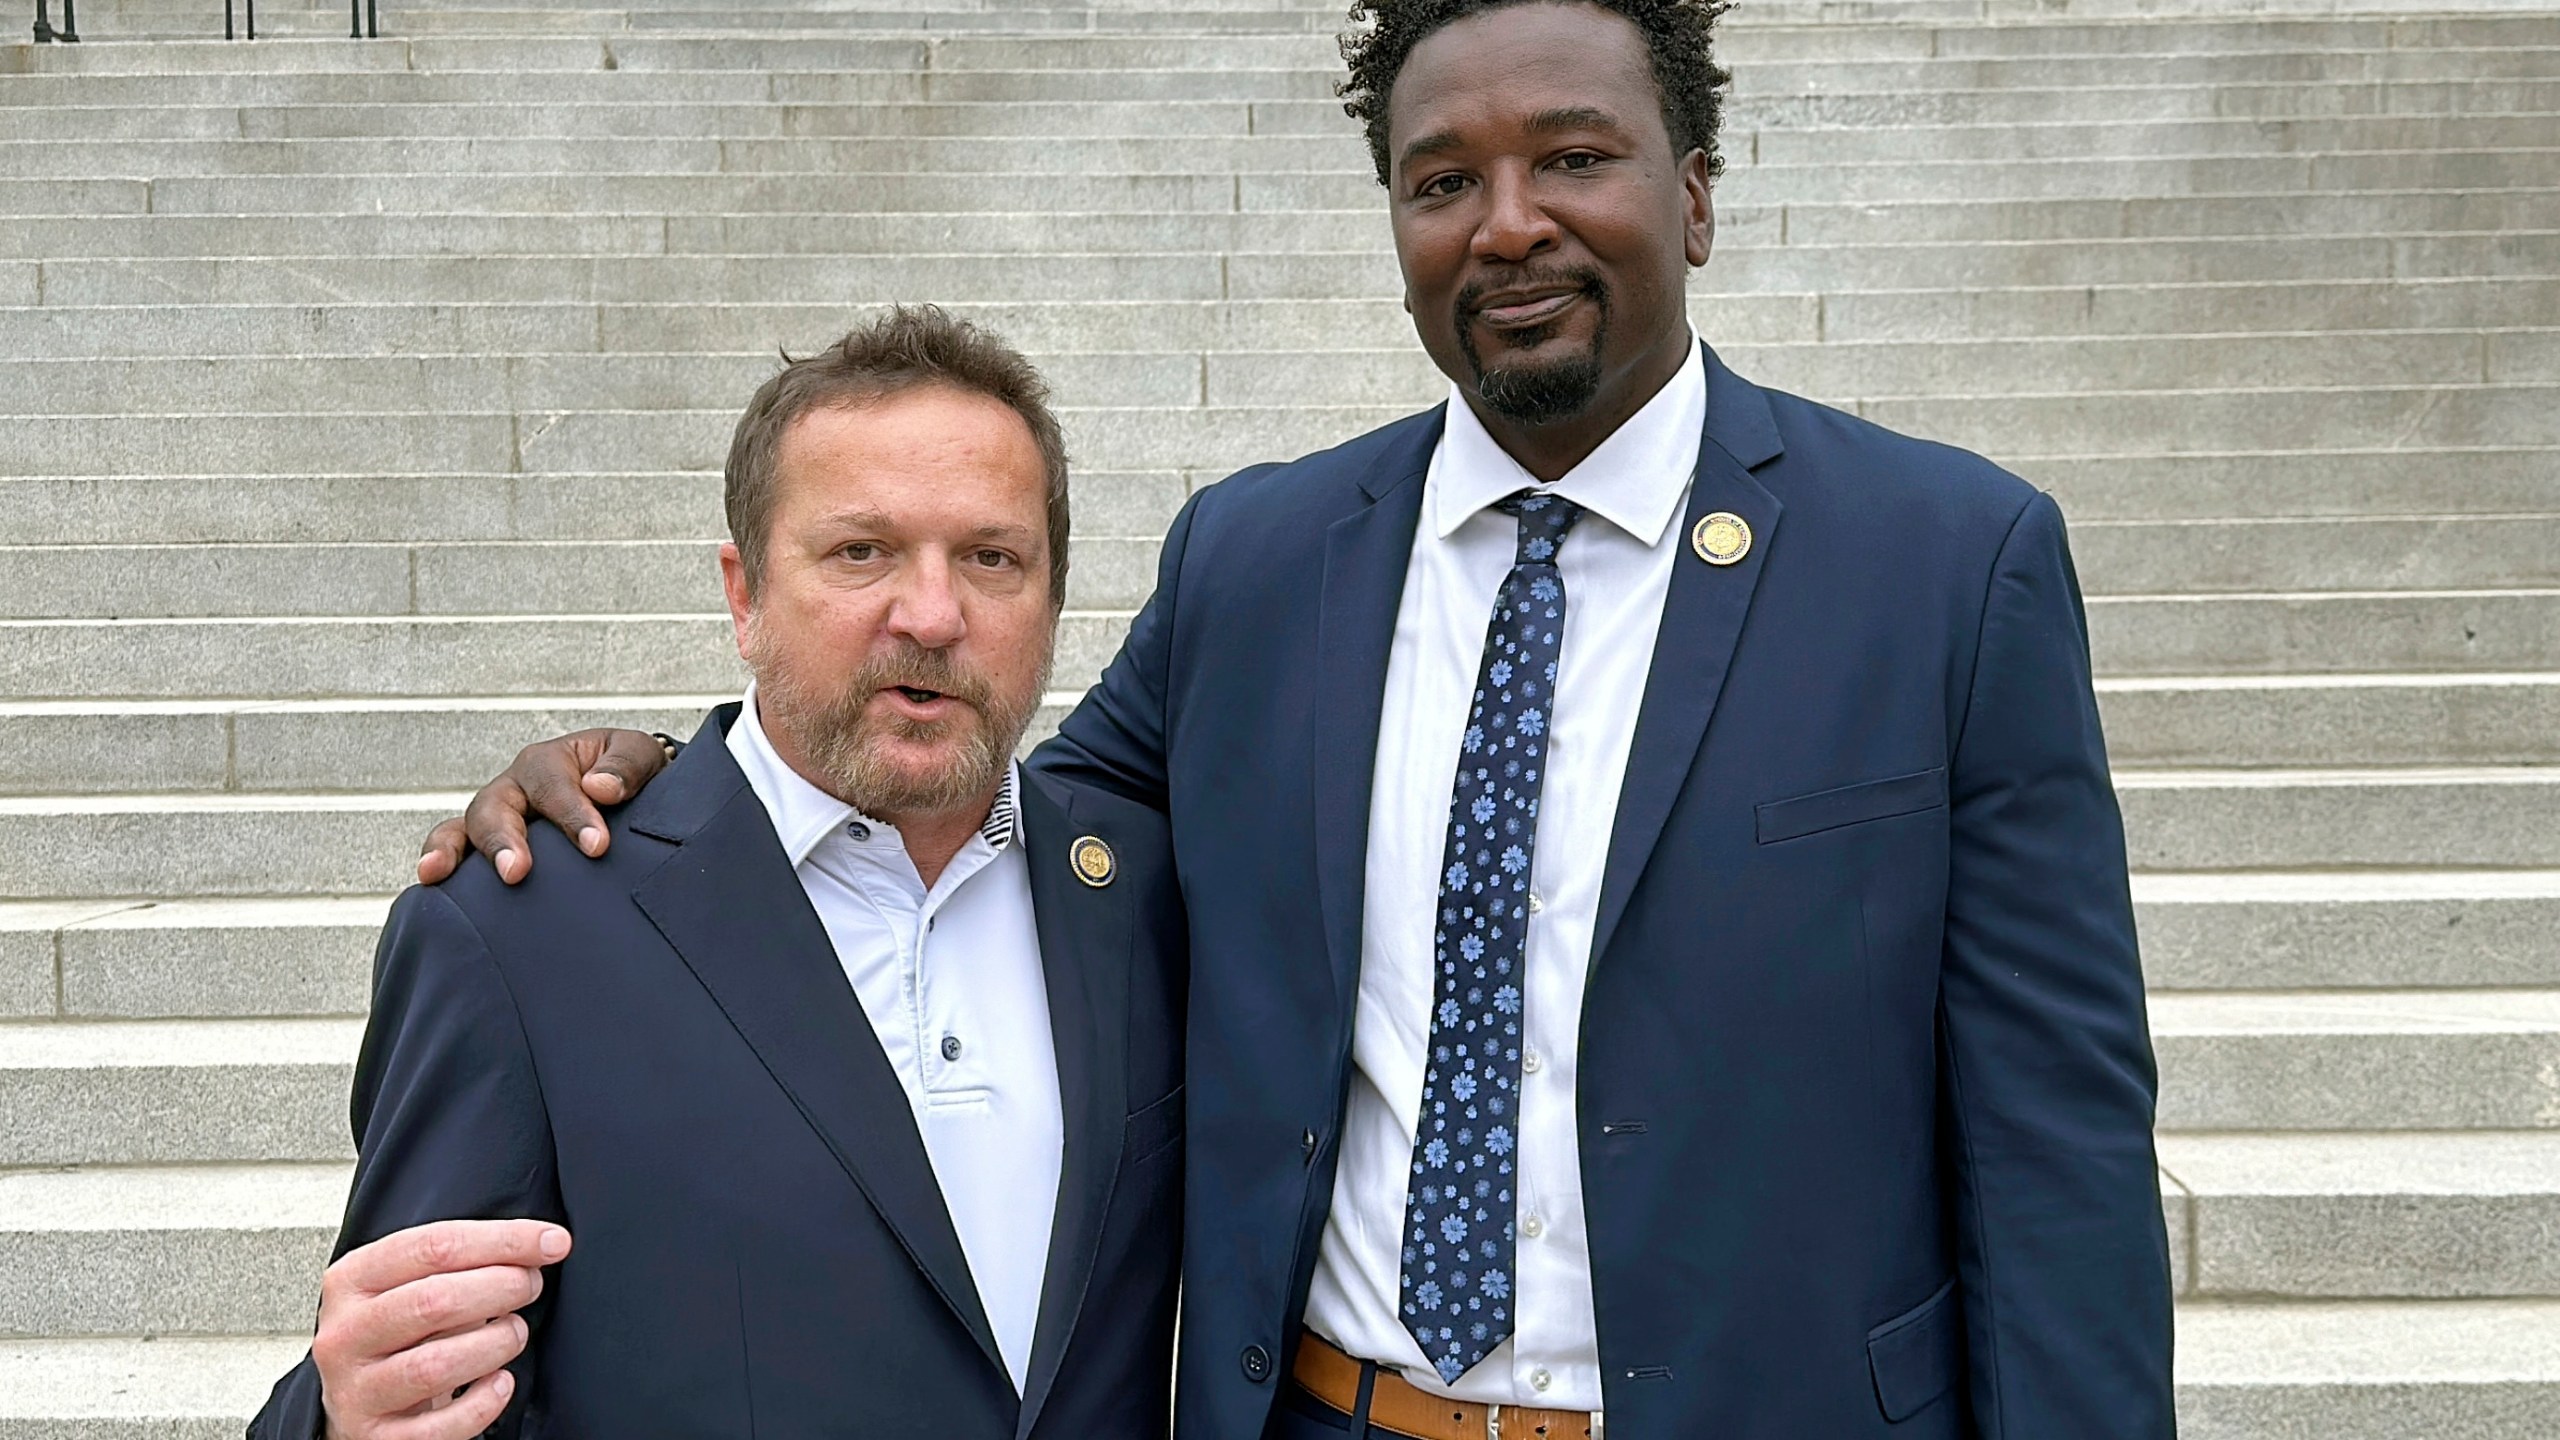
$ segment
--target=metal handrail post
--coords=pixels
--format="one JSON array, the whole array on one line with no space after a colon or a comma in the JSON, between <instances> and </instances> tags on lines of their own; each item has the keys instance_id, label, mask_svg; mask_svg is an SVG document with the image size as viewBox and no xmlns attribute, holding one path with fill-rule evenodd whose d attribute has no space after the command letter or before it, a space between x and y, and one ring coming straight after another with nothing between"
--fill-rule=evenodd
<instances>
[{"instance_id":1,"label":"metal handrail post","mask_svg":"<svg viewBox=\"0 0 2560 1440\"><path fill-rule=\"evenodd\" d=\"M257 0L244 0L246 38L253 42L257 37L255 5Z\"/></svg>"},{"instance_id":2,"label":"metal handrail post","mask_svg":"<svg viewBox=\"0 0 2560 1440\"><path fill-rule=\"evenodd\" d=\"M225 36L226 42L236 40L234 0L224 0L225 30Z\"/></svg>"},{"instance_id":3,"label":"metal handrail post","mask_svg":"<svg viewBox=\"0 0 2560 1440\"><path fill-rule=\"evenodd\" d=\"M365 0L368 38L379 38L378 17L378 0Z\"/></svg>"},{"instance_id":4,"label":"metal handrail post","mask_svg":"<svg viewBox=\"0 0 2560 1440\"><path fill-rule=\"evenodd\" d=\"M63 0L64 21L58 37L62 43L79 43L79 38L76 28L75 0Z\"/></svg>"},{"instance_id":5,"label":"metal handrail post","mask_svg":"<svg viewBox=\"0 0 2560 1440\"><path fill-rule=\"evenodd\" d=\"M350 39L378 38L378 13L375 0L350 0Z\"/></svg>"},{"instance_id":6,"label":"metal handrail post","mask_svg":"<svg viewBox=\"0 0 2560 1440\"><path fill-rule=\"evenodd\" d=\"M36 0L36 11L33 29L33 41L38 44L50 44L55 42L56 36L50 21L47 0Z\"/></svg>"}]
</instances>

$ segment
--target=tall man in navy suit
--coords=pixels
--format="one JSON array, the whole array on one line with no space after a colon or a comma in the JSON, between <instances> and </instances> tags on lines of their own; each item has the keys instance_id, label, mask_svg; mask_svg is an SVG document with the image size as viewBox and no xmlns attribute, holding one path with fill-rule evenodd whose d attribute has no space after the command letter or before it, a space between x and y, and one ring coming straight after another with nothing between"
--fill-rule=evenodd
<instances>
[{"instance_id":1,"label":"tall man in navy suit","mask_svg":"<svg viewBox=\"0 0 2560 1440\"><path fill-rule=\"evenodd\" d=\"M2150 1130L2155 1086L2120 833L2061 518L2050 499L1974 455L1902 437L1735 376L1688 330L1682 284L1709 255L1719 86L1699 0L1362 0L1344 93L1378 164L1417 334L1453 386L1449 403L1293 463L1253 468L1195 494L1167 535L1157 588L1101 682L1031 763L1166 811L1191 927L1188 1215L1177 1428L1188 1440L1610 1436L1610 1440L2154 1440L2172 1434L2168 1266ZM600 842L595 809L655 769L645 741L595 731L533 750L474 804L468 839L520 873L528 807ZM463 821L430 836L430 872L463 851Z\"/></svg>"},{"instance_id":2,"label":"tall man in navy suit","mask_svg":"<svg viewBox=\"0 0 2560 1440\"><path fill-rule=\"evenodd\" d=\"M556 836L539 880L513 889L482 863L398 900L385 930L354 1102L360 1163L311 1358L284 1379L250 1432L257 1440L901 1436L978 1440L1163 1436L1168 1426L1181 1162L1182 919L1160 812L1015 765L1011 755L1045 687L1067 560L1065 449L1029 363L983 333L924 308L898 312L774 376L741 419L727 477L732 536L720 564L752 685L743 704L719 707L661 781L620 811L611 855L582 865Z\"/></svg>"}]
</instances>

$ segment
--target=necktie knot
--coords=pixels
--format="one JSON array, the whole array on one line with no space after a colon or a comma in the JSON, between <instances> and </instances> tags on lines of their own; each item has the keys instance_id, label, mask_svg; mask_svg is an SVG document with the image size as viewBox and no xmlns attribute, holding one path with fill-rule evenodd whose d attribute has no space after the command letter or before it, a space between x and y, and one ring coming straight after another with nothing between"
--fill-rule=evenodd
<instances>
[{"instance_id":1,"label":"necktie knot","mask_svg":"<svg viewBox=\"0 0 2560 1440\"><path fill-rule=\"evenodd\" d=\"M1583 508L1562 496L1539 490L1522 490L1496 501L1496 508L1518 519L1516 564L1552 564L1568 533L1585 513Z\"/></svg>"}]
</instances>

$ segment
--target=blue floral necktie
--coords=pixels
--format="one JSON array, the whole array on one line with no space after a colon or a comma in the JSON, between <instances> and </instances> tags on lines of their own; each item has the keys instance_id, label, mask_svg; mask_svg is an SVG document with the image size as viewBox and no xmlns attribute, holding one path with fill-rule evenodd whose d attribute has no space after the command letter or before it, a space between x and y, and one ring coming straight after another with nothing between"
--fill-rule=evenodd
<instances>
[{"instance_id":1,"label":"blue floral necktie","mask_svg":"<svg viewBox=\"0 0 2560 1440\"><path fill-rule=\"evenodd\" d=\"M1402 1249L1401 1306L1404 1322L1445 1383L1453 1383L1512 1334L1517 1117L1526 939L1536 822L1566 601L1556 554L1583 510L1558 496L1522 490L1496 506L1518 519L1517 557L1494 602L1455 779L1435 931L1435 1002Z\"/></svg>"}]
</instances>

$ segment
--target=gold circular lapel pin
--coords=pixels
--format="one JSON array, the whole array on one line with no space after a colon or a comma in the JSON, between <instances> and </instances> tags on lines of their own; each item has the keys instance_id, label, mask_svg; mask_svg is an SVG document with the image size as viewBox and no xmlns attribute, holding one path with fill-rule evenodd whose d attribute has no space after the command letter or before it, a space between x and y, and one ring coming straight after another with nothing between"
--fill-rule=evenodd
<instances>
[{"instance_id":1,"label":"gold circular lapel pin","mask_svg":"<svg viewBox=\"0 0 2560 1440\"><path fill-rule=\"evenodd\" d=\"M1076 840L1071 848L1071 864L1078 878L1091 887L1099 888L1110 884L1116 875L1116 858L1108 845L1098 837L1087 835Z\"/></svg>"},{"instance_id":2,"label":"gold circular lapel pin","mask_svg":"<svg viewBox=\"0 0 2560 1440\"><path fill-rule=\"evenodd\" d=\"M1752 544L1752 533L1748 524L1741 516L1728 512L1714 512L1702 518L1692 531L1692 546L1698 557L1712 565L1728 567L1747 557Z\"/></svg>"}]
</instances>

